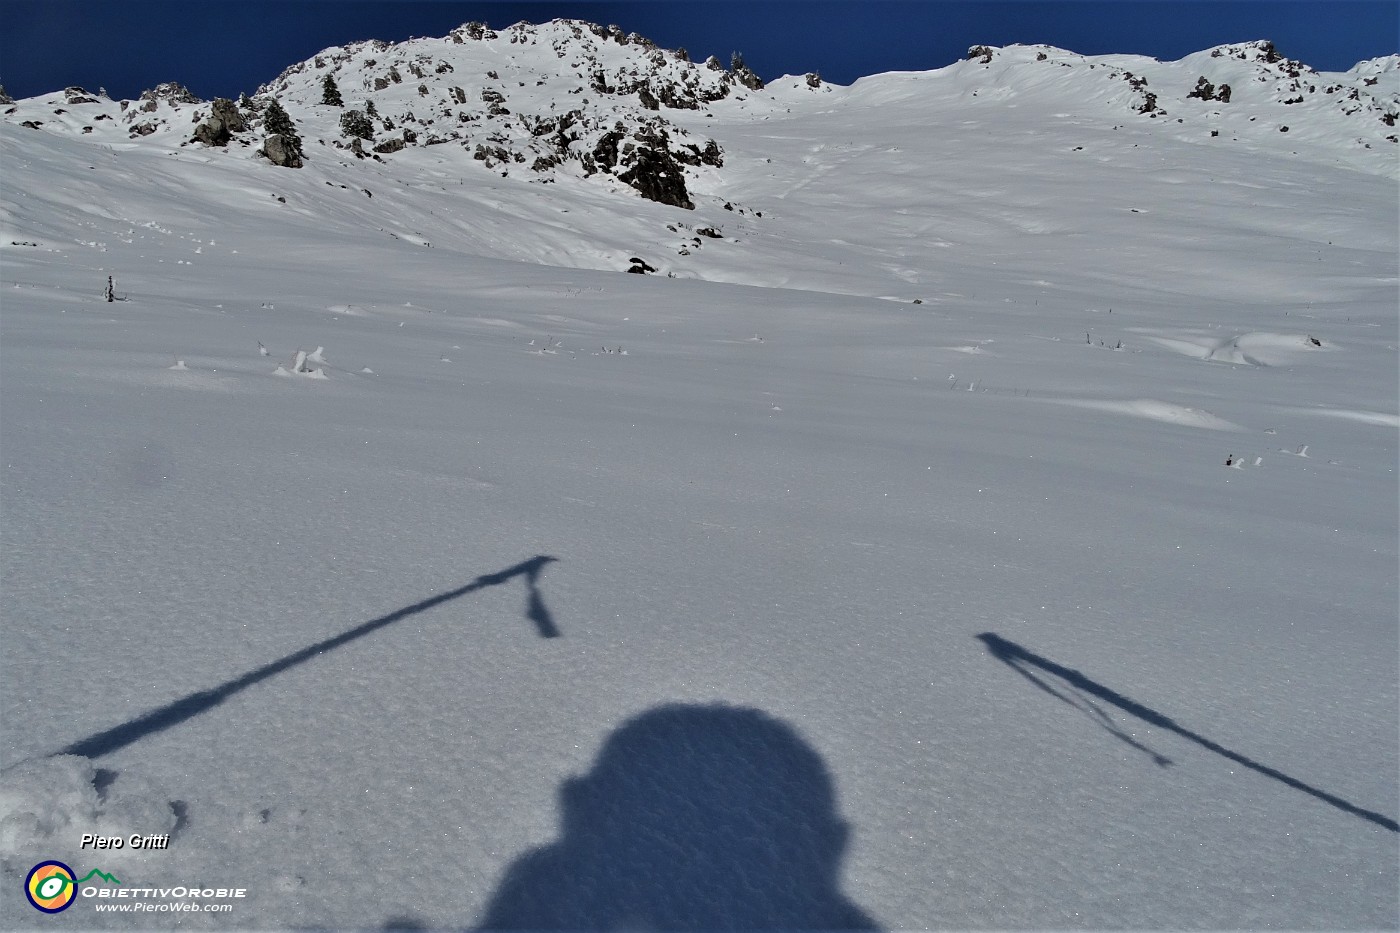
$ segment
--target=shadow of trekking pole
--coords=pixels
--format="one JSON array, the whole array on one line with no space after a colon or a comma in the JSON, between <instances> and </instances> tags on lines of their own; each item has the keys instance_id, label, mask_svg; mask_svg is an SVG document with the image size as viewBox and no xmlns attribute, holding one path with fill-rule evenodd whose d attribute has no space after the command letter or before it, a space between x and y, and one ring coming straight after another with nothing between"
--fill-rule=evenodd
<instances>
[{"instance_id":1,"label":"shadow of trekking pole","mask_svg":"<svg viewBox=\"0 0 1400 933\"><path fill-rule=\"evenodd\" d=\"M1078 706L1064 694L1051 687L1043 677L1053 676L1073 690L1096 698L1149 724L1173 733L1247 768L1309 795L1347 813L1354 815L1394 832L1400 832L1400 825L1394 819L1360 807L1229 749L1181 726L1166 716L1100 684L1078 671L1059 665L993 633L984 633L976 636L997 659L1008 665L1041 689L1063 701ZM1113 726L1107 716L1093 704L1089 704L1102 724L1122 740L1160 759L1157 764L1171 764L1167 760L1141 745Z\"/></svg>"},{"instance_id":2,"label":"shadow of trekking pole","mask_svg":"<svg viewBox=\"0 0 1400 933\"><path fill-rule=\"evenodd\" d=\"M245 689L397 622L473 592L523 576L528 588L527 617L534 622L541 637L558 637L560 633L538 590L538 578L545 566L558 559L540 555L497 573L480 576L470 583L410 605L360 625L341 634L308 646L211 689L190 694L105 731L86 737L64 748L61 753L93 758L109 754L153 734L170 728L204 713Z\"/></svg>"}]
</instances>

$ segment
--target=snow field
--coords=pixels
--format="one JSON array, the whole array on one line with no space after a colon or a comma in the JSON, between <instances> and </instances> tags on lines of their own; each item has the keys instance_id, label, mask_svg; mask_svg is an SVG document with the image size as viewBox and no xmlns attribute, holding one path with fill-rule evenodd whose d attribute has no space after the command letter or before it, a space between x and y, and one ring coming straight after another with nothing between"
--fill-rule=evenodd
<instances>
[{"instance_id":1,"label":"snow field","mask_svg":"<svg viewBox=\"0 0 1400 933\"><path fill-rule=\"evenodd\" d=\"M881 928L1379 928L1397 919L1395 831L1187 739L1164 720L1317 791L1393 822L1396 808L1396 215L1393 180L1264 148L1229 153L1139 127L1108 130L1094 108L1079 127L1030 105L976 123L904 76L879 76L787 112L756 97L712 112L729 164L694 215L564 181L546 187L461 171L458 195L430 189L431 148L379 166L318 158L299 171L152 147L124 152L6 125L0 148L10 179L0 196L0 396L3 400L0 573L4 589L0 843L6 926L32 926L32 909L14 892L42 857L155 883L197 878L247 887L236 927L459 927L485 922L537 846L569 865L570 816L604 813L687 791L634 773L604 783L600 759L610 740L668 721L722 752L717 785L763 825L754 759L806 782L804 747L827 771L845 839L826 878L718 902L799 922L800 907L846 900ZM654 873L634 879L641 920L675 911L716 920L671 871L723 855L726 837L675 816L676 838L638 838ZM712 703L757 710L796 731L785 758L753 759L754 718L736 714L738 750L720 742ZM619 274L628 259L673 249L670 222L727 228L665 278ZM172 832L171 852L79 852L79 833ZM989 633L1091 685L989 651ZM174 927L168 914L101 922L103 926ZM181 926L228 929L228 916L193 914ZM766 215L734 219L720 193ZM107 274L125 301L100 300ZM62 920L93 925L81 904Z\"/></svg>"}]
</instances>

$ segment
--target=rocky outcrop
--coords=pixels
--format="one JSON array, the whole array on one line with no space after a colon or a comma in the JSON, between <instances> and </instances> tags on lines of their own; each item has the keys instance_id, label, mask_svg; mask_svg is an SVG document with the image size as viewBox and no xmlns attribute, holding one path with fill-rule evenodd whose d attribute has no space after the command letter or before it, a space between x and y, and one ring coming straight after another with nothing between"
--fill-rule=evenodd
<instances>
[{"instance_id":1,"label":"rocky outcrop","mask_svg":"<svg viewBox=\"0 0 1400 933\"><path fill-rule=\"evenodd\" d=\"M1199 99L1205 101L1217 101L1227 104L1231 97L1231 88L1229 84L1221 84L1218 89L1204 76L1200 76L1194 89L1186 95L1188 99Z\"/></svg>"},{"instance_id":2,"label":"rocky outcrop","mask_svg":"<svg viewBox=\"0 0 1400 933\"><path fill-rule=\"evenodd\" d=\"M388 134L412 124L418 133L402 137L402 147L454 144L480 164L499 171L514 165L529 166L543 183L555 174L610 175L645 197L673 206L693 208L686 173L702 166L722 165L720 145L668 121L664 115L669 110L700 110L743 89L761 89L763 82L737 55L728 69L714 61L696 66L685 52L664 49L642 36L577 20L557 20L537 25L522 22L497 32L480 23L464 23L443 40L412 40L403 44L359 43L327 49L258 89L260 99L283 96L304 106L323 103L327 76L333 72L341 88L360 87L366 91L365 116L374 118L368 107L377 99L385 117L373 121L373 133L365 134L363 125L343 126L340 140L326 139L324 145L351 144L354 138L365 138L364 153L382 139L387 151L399 151L400 143ZM497 56L479 73L445 78L462 67L450 46L477 42L490 45ZM514 92L528 86L554 85L545 109L538 92ZM404 91L417 95L407 104Z\"/></svg>"},{"instance_id":3,"label":"rocky outcrop","mask_svg":"<svg viewBox=\"0 0 1400 933\"><path fill-rule=\"evenodd\" d=\"M177 104L196 104L204 102L184 86L176 82L167 82L158 85L154 88L143 91L139 98L144 102L155 104L162 101Z\"/></svg>"},{"instance_id":4,"label":"rocky outcrop","mask_svg":"<svg viewBox=\"0 0 1400 933\"><path fill-rule=\"evenodd\" d=\"M452 40L459 43L467 39L475 41L493 40L498 37L498 33L490 28L484 23L477 21L471 21L455 29L448 35Z\"/></svg>"},{"instance_id":5,"label":"rocky outcrop","mask_svg":"<svg viewBox=\"0 0 1400 933\"><path fill-rule=\"evenodd\" d=\"M647 199L688 210L695 209L686 187L684 171L666 147L639 147L635 152L632 166L618 175L619 179L632 187Z\"/></svg>"},{"instance_id":6,"label":"rocky outcrop","mask_svg":"<svg viewBox=\"0 0 1400 933\"><path fill-rule=\"evenodd\" d=\"M585 167L591 169L595 167L604 171L610 171L617 165L619 147L626 134L620 125L603 134L594 147L591 154L591 160L586 155L584 161Z\"/></svg>"},{"instance_id":7,"label":"rocky outcrop","mask_svg":"<svg viewBox=\"0 0 1400 933\"><path fill-rule=\"evenodd\" d=\"M224 98L216 98L212 105L210 116L196 127L194 136L195 140L209 146L226 146L235 134L247 130L247 125L236 104L231 100Z\"/></svg>"},{"instance_id":8,"label":"rocky outcrop","mask_svg":"<svg viewBox=\"0 0 1400 933\"><path fill-rule=\"evenodd\" d=\"M1125 70L1120 75L1140 97L1140 102L1135 111L1153 118L1166 115L1166 111L1158 105L1158 95L1154 92L1147 90L1148 84L1147 79Z\"/></svg>"},{"instance_id":9,"label":"rocky outcrop","mask_svg":"<svg viewBox=\"0 0 1400 933\"><path fill-rule=\"evenodd\" d=\"M730 71L734 79L740 84L754 91L762 90L765 85L761 78L746 64L739 53L735 53L732 58Z\"/></svg>"},{"instance_id":10,"label":"rocky outcrop","mask_svg":"<svg viewBox=\"0 0 1400 933\"><path fill-rule=\"evenodd\" d=\"M263 154L275 165L292 168L300 168L304 165L300 152L290 139L279 134L271 134L264 140Z\"/></svg>"},{"instance_id":11,"label":"rocky outcrop","mask_svg":"<svg viewBox=\"0 0 1400 933\"><path fill-rule=\"evenodd\" d=\"M1305 75L1317 75L1316 71L1302 62L1286 58L1279 53L1272 41L1268 39L1234 45L1218 47L1211 52L1211 57L1217 58L1226 57L1272 66L1273 71L1291 78L1299 78Z\"/></svg>"},{"instance_id":12,"label":"rocky outcrop","mask_svg":"<svg viewBox=\"0 0 1400 933\"><path fill-rule=\"evenodd\" d=\"M712 138L703 149L693 144L687 143L677 149L673 149L672 153L678 161L691 166L707 165L715 167L723 167L723 161L722 150Z\"/></svg>"}]
</instances>

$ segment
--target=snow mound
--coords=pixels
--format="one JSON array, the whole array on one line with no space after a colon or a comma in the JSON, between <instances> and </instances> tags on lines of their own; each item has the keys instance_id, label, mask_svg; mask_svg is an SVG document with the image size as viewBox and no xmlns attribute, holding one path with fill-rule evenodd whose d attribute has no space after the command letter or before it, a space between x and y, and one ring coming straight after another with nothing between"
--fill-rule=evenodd
<instances>
[{"instance_id":1,"label":"snow mound","mask_svg":"<svg viewBox=\"0 0 1400 933\"><path fill-rule=\"evenodd\" d=\"M1124 400L1058 399L1050 398L1043 401L1091 410L1102 411L1182 426L1223 431L1241 430L1240 426L1206 411L1173 403L1150 399Z\"/></svg>"},{"instance_id":2,"label":"snow mound","mask_svg":"<svg viewBox=\"0 0 1400 933\"><path fill-rule=\"evenodd\" d=\"M73 858L81 851L79 845L82 834L128 837L133 834L171 833L179 821L175 806L150 784L139 777L98 768L87 758L67 754L22 762L0 773L0 862L15 870L41 858ZM123 849L108 854L113 862L120 860Z\"/></svg>"},{"instance_id":3,"label":"snow mound","mask_svg":"<svg viewBox=\"0 0 1400 933\"><path fill-rule=\"evenodd\" d=\"M1223 339L1213 335L1199 334L1181 334L1170 336L1147 334L1148 338L1162 347L1203 361L1258 366L1282 366L1292 364L1305 354L1334 348L1312 335L1268 332L1250 332Z\"/></svg>"},{"instance_id":4,"label":"snow mound","mask_svg":"<svg viewBox=\"0 0 1400 933\"><path fill-rule=\"evenodd\" d=\"M1325 408L1294 408L1289 411L1302 414L1318 415L1324 417L1352 421L1365 424L1391 428L1400 428L1400 414L1364 410Z\"/></svg>"}]
</instances>

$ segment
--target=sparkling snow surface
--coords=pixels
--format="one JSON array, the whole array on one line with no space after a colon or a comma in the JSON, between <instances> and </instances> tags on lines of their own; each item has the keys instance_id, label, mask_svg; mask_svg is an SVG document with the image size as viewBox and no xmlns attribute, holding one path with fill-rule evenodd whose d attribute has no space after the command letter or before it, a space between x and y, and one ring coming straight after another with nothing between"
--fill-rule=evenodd
<instances>
[{"instance_id":1,"label":"sparkling snow surface","mask_svg":"<svg viewBox=\"0 0 1400 933\"><path fill-rule=\"evenodd\" d=\"M1393 928L1400 920L1397 832L1397 229L1396 154L1361 151L1323 121L1287 146L1237 113L1218 139L1034 77L978 78L966 64L939 72L885 75L815 93L793 79L673 119L722 144L727 164L692 183L693 213L575 178L539 185L431 147L361 163L313 143L305 169L278 169L242 150L81 134L55 117L36 131L14 121L54 109L29 100L0 129L0 561L4 631L0 673L0 924L8 928L570 927L627 928ZM245 887L232 914L96 914L89 898L49 920L19 895L30 866L49 857L136 883ZM80 851L80 834L173 833L168 851ZM722 230L688 258L667 223ZM619 275L637 255L663 274Z\"/></svg>"}]
</instances>

